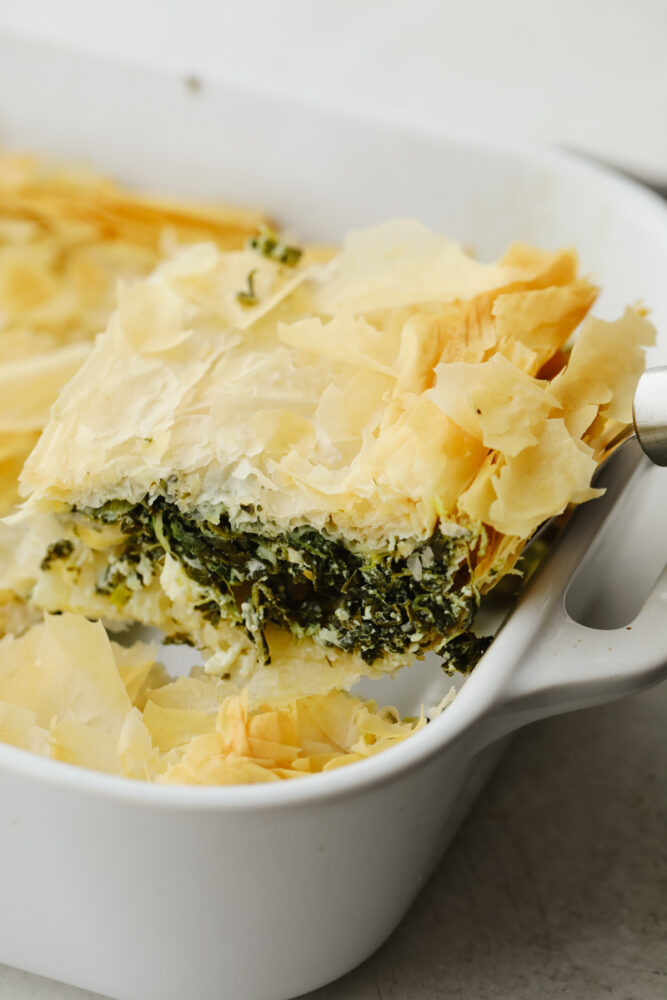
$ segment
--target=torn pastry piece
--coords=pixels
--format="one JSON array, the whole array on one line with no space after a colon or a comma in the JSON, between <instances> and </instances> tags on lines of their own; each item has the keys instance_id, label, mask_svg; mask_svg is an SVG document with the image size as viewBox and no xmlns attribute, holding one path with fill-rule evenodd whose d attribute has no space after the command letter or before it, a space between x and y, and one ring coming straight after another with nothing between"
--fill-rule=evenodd
<instances>
[{"instance_id":1,"label":"torn pastry piece","mask_svg":"<svg viewBox=\"0 0 667 1000\"><path fill-rule=\"evenodd\" d=\"M117 310L88 360L62 393L23 474L29 536L12 553L21 584L37 605L49 611L71 610L112 622L136 621L159 627L173 640L193 643L206 654L208 671L252 686L254 696L317 693L351 685L360 675L390 672L429 650L438 650L454 666L469 666L477 643L469 631L480 594L511 569L527 537L548 517L597 494L590 484L600 440L630 416L631 394L654 328L632 309L614 323L585 318L597 290L578 275L575 254L516 246L490 266L469 258L458 245L406 219L349 235L341 254L323 265L277 259L256 250L222 253L211 244L192 247L159 266L149 279L121 292ZM573 353L564 346L583 318Z\"/></svg>"},{"instance_id":2,"label":"torn pastry piece","mask_svg":"<svg viewBox=\"0 0 667 1000\"><path fill-rule=\"evenodd\" d=\"M266 703L250 706L248 691L239 692L232 684L204 675L195 667L190 676L172 680L155 660L157 646L140 642L125 647L109 640L102 625L65 613L34 624L22 637L7 636L0 640L0 742L49 758L119 776L160 783L209 785L267 782L302 777L360 761L400 742L427 723L422 712L419 719L402 721L397 710L333 690L329 695L298 697L281 706ZM440 713L453 698L453 690L428 714L431 718Z\"/></svg>"}]
</instances>

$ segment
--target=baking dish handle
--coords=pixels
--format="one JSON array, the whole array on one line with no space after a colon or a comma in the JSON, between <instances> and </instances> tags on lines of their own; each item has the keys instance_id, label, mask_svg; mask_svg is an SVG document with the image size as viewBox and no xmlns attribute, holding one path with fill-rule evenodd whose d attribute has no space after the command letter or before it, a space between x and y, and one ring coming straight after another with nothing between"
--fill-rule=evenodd
<instances>
[{"instance_id":1,"label":"baking dish handle","mask_svg":"<svg viewBox=\"0 0 667 1000\"><path fill-rule=\"evenodd\" d=\"M514 666L510 668L512 642L503 650L504 629L494 641L509 668L500 696L494 699L482 728L484 744L537 719L603 703L651 686L667 676L667 566L662 572L638 615L630 624L614 629L591 628L575 621L566 611L566 595L575 574L594 543L605 542L600 530L627 486L629 477L639 464L641 455L637 441L628 441L614 459L602 482L607 491L604 496L580 509L569 524L543 572L538 573L512 617L513 631L522 624L516 617L525 619L526 633L535 635L535 616L541 621L537 634L517 663L514 649Z\"/></svg>"}]
</instances>

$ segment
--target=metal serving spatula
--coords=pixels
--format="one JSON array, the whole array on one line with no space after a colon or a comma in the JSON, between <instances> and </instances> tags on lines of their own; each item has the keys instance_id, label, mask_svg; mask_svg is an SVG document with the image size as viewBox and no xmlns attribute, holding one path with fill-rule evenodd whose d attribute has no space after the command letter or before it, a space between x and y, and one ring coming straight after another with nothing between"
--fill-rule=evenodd
<instances>
[{"instance_id":1,"label":"metal serving spatula","mask_svg":"<svg viewBox=\"0 0 667 1000\"><path fill-rule=\"evenodd\" d=\"M635 393L633 409L634 430L642 450L654 464L667 467L667 366L650 368L641 376Z\"/></svg>"}]
</instances>

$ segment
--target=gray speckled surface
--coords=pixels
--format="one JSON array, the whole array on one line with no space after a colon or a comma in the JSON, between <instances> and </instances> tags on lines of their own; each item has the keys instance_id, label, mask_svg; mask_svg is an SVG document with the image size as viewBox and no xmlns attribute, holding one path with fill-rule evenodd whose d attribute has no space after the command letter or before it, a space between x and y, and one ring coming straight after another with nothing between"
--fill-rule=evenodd
<instances>
[{"instance_id":1,"label":"gray speckled surface","mask_svg":"<svg viewBox=\"0 0 667 1000\"><path fill-rule=\"evenodd\" d=\"M524 731L516 739L430 883L398 931L370 961L338 983L312 994L310 1000L430 1000L436 998L475 1000L603 1000L663 1000L667 995L667 685L607 707L553 719Z\"/></svg>"},{"instance_id":2,"label":"gray speckled surface","mask_svg":"<svg viewBox=\"0 0 667 1000\"><path fill-rule=\"evenodd\" d=\"M364 965L341 980L310 995L307 1000L605 1000L663 1000L667 995L667 684L657 689L612 705L543 722L519 734L430 882L392 939ZM0 998L9 1000L91 1000L92 995L0 966Z\"/></svg>"}]
</instances>

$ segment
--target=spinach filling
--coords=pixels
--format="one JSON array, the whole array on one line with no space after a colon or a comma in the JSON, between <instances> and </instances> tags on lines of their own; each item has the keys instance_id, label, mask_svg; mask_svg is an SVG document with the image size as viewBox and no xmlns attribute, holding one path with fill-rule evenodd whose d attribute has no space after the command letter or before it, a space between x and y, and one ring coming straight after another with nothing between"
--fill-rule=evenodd
<instances>
[{"instance_id":1,"label":"spinach filling","mask_svg":"<svg viewBox=\"0 0 667 1000\"><path fill-rule=\"evenodd\" d=\"M69 539L60 539L49 545L40 565L41 570L48 570L54 561L67 559L74 552L74 545Z\"/></svg>"},{"instance_id":2,"label":"spinach filling","mask_svg":"<svg viewBox=\"0 0 667 1000\"><path fill-rule=\"evenodd\" d=\"M225 514L216 522L191 518L166 499L159 498L133 505L119 500L75 514L107 524L118 524L126 538L98 582L98 589L120 607L161 569L166 552L177 559L189 577L206 590L206 598L195 608L214 624L223 616L242 626L270 662L264 629L268 621L289 629L297 637L309 636L324 644L359 654L369 665L387 653L418 653L435 648L453 669L468 670L483 651L484 642L468 631L478 602L468 569L469 541L445 536L438 529L406 557L393 548L380 553L354 549L334 535L306 526L275 534L257 519L235 528Z\"/></svg>"}]
</instances>

